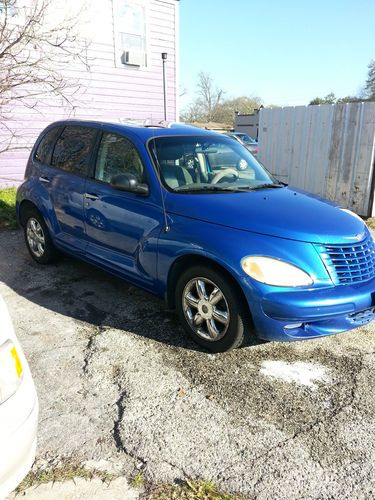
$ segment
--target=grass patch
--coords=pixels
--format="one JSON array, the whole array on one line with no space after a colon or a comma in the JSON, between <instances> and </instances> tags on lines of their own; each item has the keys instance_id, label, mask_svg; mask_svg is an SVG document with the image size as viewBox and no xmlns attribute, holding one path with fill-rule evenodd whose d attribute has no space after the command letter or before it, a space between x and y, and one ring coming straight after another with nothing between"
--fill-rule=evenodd
<instances>
[{"instance_id":1,"label":"grass patch","mask_svg":"<svg viewBox=\"0 0 375 500\"><path fill-rule=\"evenodd\" d=\"M145 490L141 497L150 500L246 500L247 497L238 494L234 495L223 492L211 481L194 480L188 480L175 485L171 484L154 485L147 482L142 472L138 472L133 478L130 483L132 487L139 490L144 488ZM65 460L62 464L56 467L45 469L41 468L30 472L23 480L15 491L16 494L20 494L25 490L31 487L52 482L63 482L81 478L87 480L98 478L107 483L111 482L116 476L106 472L93 469L88 469L83 466L71 460Z\"/></svg>"},{"instance_id":2,"label":"grass patch","mask_svg":"<svg viewBox=\"0 0 375 500\"><path fill-rule=\"evenodd\" d=\"M368 227L374 230L375 230L375 218L371 217L373 218L369 218L365 221Z\"/></svg>"},{"instance_id":3,"label":"grass patch","mask_svg":"<svg viewBox=\"0 0 375 500\"><path fill-rule=\"evenodd\" d=\"M104 482L110 482L114 477L113 475L102 471L87 469L81 465L68 461L67 462L58 467L51 469L40 469L35 471L31 471L24 479L16 489L16 493L20 493L30 487L51 482L62 482L72 480L76 478L82 478L88 480L95 478L99 478Z\"/></svg>"},{"instance_id":4,"label":"grass patch","mask_svg":"<svg viewBox=\"0 0 375 500\"><path fill-rule=\"evenodd\" d=\"M142 472L138 472L133 478L131 482L131 486L136 489L141 489L145 484L145 479Z\"/></svg>"},{"instance_id":5,"label":"grass patch","mask_svg":"<svg viewBox=\"0 0 375 500\"><path fill-rule=\"evenodd\" d=\"M12 229L17 228L16 215L15 202L16 204L16 188L9 188L0 190L0 229Z\"/></svg>"},{"instance_id":6,"label":"grass patch","mask_svg":"<svg viewBox=\"0 0 375 500\"><path fill-rule=\"evenodd\" d=\"M162 485L152 488L147 498L151 500L236 500L245 499L245 497L237 495L236 496L222 492L212 481L186 481L179 485Z\"/></svg>"}]
</instances>

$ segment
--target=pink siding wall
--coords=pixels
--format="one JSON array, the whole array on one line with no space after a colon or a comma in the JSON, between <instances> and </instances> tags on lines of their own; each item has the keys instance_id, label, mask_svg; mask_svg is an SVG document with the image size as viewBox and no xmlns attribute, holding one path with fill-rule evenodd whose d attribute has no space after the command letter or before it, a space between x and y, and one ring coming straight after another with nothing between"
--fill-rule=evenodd
<instances>
[{"instance_id":1,"label":"pink siding wall","mask_svg":"<svg viewBox=\"0 0 375 500\"><path fill-rule=\"evenodd\" d=\"M73 108L65 105L60 98L49 96L37 105L37 109L30 109L25 106L15 105L12 110L12 118L5 123L18 135L13 144L17 146L28 146L24 149L0 154L0 187L16 184L22 180L30 148L38 135L49 123L62 118L117 119L145 119L164 120L163 95L162 66L161 52L168 52L168 57L166 69L167 91L167 120L177 120L177 55L178 43L176 29L176 22L178 14L178 0L148 0L148 29L150 65L146 68L115 65L114 29L111 0L101 0L100 15L101 29L88 49L89 71L79 65L63 68L64 76L80 83L79 92L72 98Z\"/></svg>"}]
</instances>

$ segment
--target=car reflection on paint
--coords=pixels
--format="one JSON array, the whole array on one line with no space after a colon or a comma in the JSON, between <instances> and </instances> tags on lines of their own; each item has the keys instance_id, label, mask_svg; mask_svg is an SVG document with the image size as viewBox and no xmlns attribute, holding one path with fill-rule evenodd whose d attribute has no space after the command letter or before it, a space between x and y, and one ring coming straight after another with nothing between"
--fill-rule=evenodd
<instances>
[{"instance_id":1,"label":"car reflection on paint","mask_svg":"<svg viewBox=\"0 0 375 500\"><path fill-rule=\"evenodd\" d=\"M234 139L241 143L244 146L256 157L258 153L258 141L247 134L242 132L226 132L225 135Z\"/></svg>"}]
</instances>

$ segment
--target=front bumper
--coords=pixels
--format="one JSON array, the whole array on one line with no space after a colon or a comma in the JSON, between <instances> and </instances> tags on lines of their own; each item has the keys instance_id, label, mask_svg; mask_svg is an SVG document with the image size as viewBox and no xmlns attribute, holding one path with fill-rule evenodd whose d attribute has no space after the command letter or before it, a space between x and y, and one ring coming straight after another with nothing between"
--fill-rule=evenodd
<instances>
[{"instance_id":1,"label":"front bumper","mask_svg":"<svg viewBox=\"0 0 375 500\"><path fill-rule=\"evenodd\" d=\"M343 332L366 324L375 319L375 279L363 283L348 285L343 285L306 290L290 290L281 291L274 288L268 294L264 287L261 294L254 294L254 289L249 279L245 278L245 291L253 318L255 327L259 337L267 340L288 341L312 338Z\"/></svg>"},{"instance_id":2,"label":"front bumper","mask_svg":"<svg viewBox=\"0 0 375 500\"><path fill-rule=\"evenodd\" d=\"M38 401L35 393L35 402L31 411L19 427L8 436L0 440L0 499L4 498L16 488L29 471L35 459L37 436L38 410Z\"/></svg>"}]
</instances>

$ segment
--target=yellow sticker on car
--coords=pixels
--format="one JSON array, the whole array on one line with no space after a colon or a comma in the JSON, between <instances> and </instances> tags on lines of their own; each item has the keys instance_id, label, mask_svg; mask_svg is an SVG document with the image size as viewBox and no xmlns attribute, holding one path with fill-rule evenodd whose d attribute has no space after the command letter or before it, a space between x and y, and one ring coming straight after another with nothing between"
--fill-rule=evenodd
<instances>
[{"instance_id":1,"label":"yellow sticker on car","mask_svg":"<svg viewBox=\"0 0 375 500\"><path fill-rule=\"evenodd\" d=\"M19 356L15 347L12 347L11 352L11 354L13 358L15 363L15 367L17 374L18 378L21 378L23 370L21 361L20 360Z\"/></svg>"}]
</instances>

